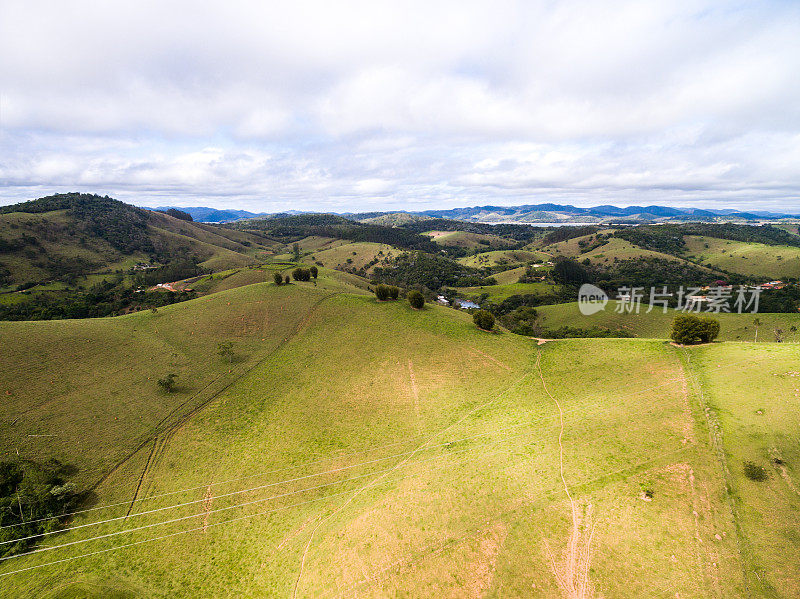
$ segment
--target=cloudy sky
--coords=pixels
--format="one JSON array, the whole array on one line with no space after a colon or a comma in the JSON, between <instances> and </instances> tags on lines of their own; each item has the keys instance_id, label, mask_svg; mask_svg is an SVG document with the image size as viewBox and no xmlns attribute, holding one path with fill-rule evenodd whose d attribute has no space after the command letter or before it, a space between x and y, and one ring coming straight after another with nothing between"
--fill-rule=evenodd
<instances>
[{"instance_id":1,"label":"cloudy sky","mask_svg":"<svg viewBox=\"0 0 800 599\"><path fill-rule=\"evenodd\" d=\"M0 6L0 205L63 191L97 192L143 206L160 205L234 207L256 211L303 210L377 210L552 202L584 206L611 203L800 210L800 2L608 1L344 1L238 2L3 0Z\"/></svg>"}]
</instances>

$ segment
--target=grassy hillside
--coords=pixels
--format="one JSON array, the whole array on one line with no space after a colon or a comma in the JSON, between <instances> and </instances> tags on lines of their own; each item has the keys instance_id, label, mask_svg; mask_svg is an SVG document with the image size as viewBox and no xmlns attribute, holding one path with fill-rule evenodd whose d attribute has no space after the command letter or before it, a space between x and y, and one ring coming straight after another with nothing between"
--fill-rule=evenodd
<instances>
[{"instance_id":1,"label":"grassy hillside","mask_svg":"<svg viewBox=\"0 0 800 599\"><path fill-rule=\"evenodd\" d=\"M717 432L712 438L720 453L720 459L727 483L732 491L730 506L739 532L740 550L748 566L746 570L748 583L756 596L788 597L800 595L800 570L798 556L797 512L800 507L800 446L796 433L796 424L800 419L798 372L794 368L800 361L800 345L765 345L725 344L698 348L687 353L686 360L700 399L708 410L710 427ZM753 480L744 474L747 462L762 470L765 480ZM732 372L729 365L741 365Z\"/></svg>"},{"instance_id":2,"label":"grassy hillside","mask_svg":"<svg viewBox=\"0 0 800 599\"><path fill-rule=\"evenodd\" d=\"M800 278L800 248L797 247L718 239L710 237L688 235L684 237L686 245L685 253L713 268L718 268L737 273L764 278Z\"/></svg>"},{"instance_id":3,"label":"grassy hillside","mask_svg":"<svg viewBox=\"0 0 800 599\"><path fill-rule=\"evenodd\" d=\"M478 268L490 266L522 264L550 260L550 256L542 252L538 252L527 250L494 250L492 251L476 254L458 259L458 262L467 266Z\"/></svg>"},{"instance_id":4,"label":"grassy hillside","mask_svg":"<svg viewBox=\"0 0 800 599\"><path fill-rule=\"evenodd\" d=\"M433 230L422 233L428 236L439 245L467 249L471 249L482 248L482 249L507 247L513 245L513 241L496 235L476 233L467 231L444 231Z\"/></svg>"},{"instance_id":5,"label":"grassy hillside","mask_svg":"<svg viewBox=\"0 0 800 599\"><path fill-rule=\"evenodd\" d=\"M630 313L617 313L617 301L611 300L603 311L586 317L580 313L577 302L536 307L544 319L544 326L549 329L556 329L562 326L585 328L596 326L615 330L620 329L627 331L638 337L668 339L672 320L678 312L669 309L665 315L659 306L648 314L645 305L640 314ZM758 318L760 322L757 341L762 342L775 342L774 328L780 328L783 332L784 341L800 342L800 314L741 314L721 313L710 316L720 321L721 327L719 339L727 341L756 341L756 328L753 321Z\"/></svg>"},{"instance_id":6,"label":"grassy hillside","mask_svg":"<svg viewBox=\"0 0 800 599\"><path fill-rule=\"evenodd\" d=\"M800 501L787 484L800 485L793 465L800 451L789 430L766 425L783 416L783 428L796 421L793 376L786 364L797 362L796 346L752 345L741 352L724 345L685 351L651 340L565 340L540 345L518 335L478 332L467 313L430 306L417 312L401 302L379 303L327 277L316 285L250 285L148 313L110 319L0 324L0 332L13 349L1 388L9 391L1 436L3 457L60 458L80 468L75 479L88 486L141 445L95 489L95 510L75 515L72 531L47 538L36 554L0 562L0 596L84 597L117 596L209 597L226 596L567 596L577 584L594 597L693 597L796 596L800 543L789 522ZM760 498L737 477L738 458L767 460L760 448L775 444L785 460L787 478L770 474L774 493ZM148 372L176 371L185 388L170 396L158 392ZM235 340L239 359L230 365L214 353L219 340ZM722 456L708 435L719 424L725 432ZM742 428L759 408L769 419L754 429ZM708 394L712 376L720 395Z\"/></svg>"},{"instance_id":7,"label":"grassy hillside","mask_svg":"<svg viewBox=\"0 0 800 599\"><path fill-rule=\"evenodd\" d=\"M476 298L486 293L491 301L501 301L513 295L540 294L549 294L554 292L561 286L546 282L526 283L515 283L488 285L477 287L461 287L456 289L462 294L470 298Z\"/></svg>"},{"instance_id":8,"label":"grassy hillside","mask_svg":"<svg viewBox=\"0 0 800 599\"><path fill-rule=\"evenodd\" d=\"M164 214L140 209L109 198L79 194L63 194L1 208L0 216L0 289L33 282L48 282L68 276L128 269L138 262L166 262L176 256L184 257L195 256L207 268L221 269L252 264L257 253L271 248L275 244L265 237L209 225L184 221Z\"/></svg>"},{"instance_id":9,"label":"grassy hillside","mask_svg":"<svg viewBox=\"0 0 800 599\"><path fill-rule=\"evenodd\" d=\"M307 256L305 260L312 262L320 262L330 268L344 269L369 270L373 266L404 252L390 245L367 242L354 242L340 245L329 249L322 249Z\"/></svg>"}]
</instances>

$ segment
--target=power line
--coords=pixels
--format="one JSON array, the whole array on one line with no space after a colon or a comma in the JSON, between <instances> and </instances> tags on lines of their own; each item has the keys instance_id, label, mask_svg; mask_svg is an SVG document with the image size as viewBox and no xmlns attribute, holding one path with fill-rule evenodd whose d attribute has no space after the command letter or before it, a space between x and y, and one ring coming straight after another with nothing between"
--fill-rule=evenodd
<instances>
[{"instance_id":1,"label":"power line","mask_svg":"<svg viewBox=\"0 0 800 599\"><path fill-rule=\"evenodd\" d=\"M186 488L142 498L139 502L207 488L216 485L228 484L262 476L290 469L296 469L304 466L374 451L402 443L402 441L364 450L343 456L336 456L278 470L269 471L229 480ZM333 473L412 454L419 450L413 450L321 472L275 482L251 488L216 496L218 498L279 485ZM43 536L50 535L101 524L198 503L204 500L199 499L124 516L116 517L66 528L0 542L1 545ZM126 505L130 503L126 501L69 512L55 516L51 516L3 526L0 529L5 529L33 523L85 513L93 511ZM555 418L558 415L550 415L530 421L443 443L437 445L429 446L428 449L439 447L516 428L544 420ZM664 387L681 379L671 379L664 383L638 392L643 392ZM564 412L570 414L581 410L581 408L576 408ZM587 412L587 416L598 412Z\"/></svg>"}]
</instances>

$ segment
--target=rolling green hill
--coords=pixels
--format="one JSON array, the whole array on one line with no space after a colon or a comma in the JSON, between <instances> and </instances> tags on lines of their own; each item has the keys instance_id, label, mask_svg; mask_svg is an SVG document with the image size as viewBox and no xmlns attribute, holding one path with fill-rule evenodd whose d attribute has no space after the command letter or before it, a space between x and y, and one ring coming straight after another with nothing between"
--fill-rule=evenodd
<instances>
[{"instance_id":1,"label":"rolling green hill","mask_svg":"<svg viewBox=\"0 0 800 599\"><path fill-rule=\"evenodd\" d=\"M274 242L261 236L215 226L185 221L160 213L140 209L109 198L84 194L62 194L0 208L0 289L25 284L46 282L70 276L129 269L138 262L166 262L176 256L186 257L195 256L203 266L213 269L221 269L253 263L256 254L273 246Z\"/></svg>"},{"instance_id":2,"label":"rolling green hill","mask_svg":"<svg viewBox=\"0 0 800 599\"><path fill-rule=\"evenodd\" d=\"M639 338L537 340L503 330L479 331L467 312L430 304L416 311L405 301L377 302L365 278L328 267L363 267L388 252L404 254L381 274L409 281L453 280L477 273L446 257L413 250L431 243L415 233L319 215L271 219L224 228L202 226L99 199L52 198L35 205L36 211L0 213L5 239L53 226L53 251L77 251L92 222L113 222L84 257L97 261L195 252L218 269L183 281L205 296L114 318L0 323L3 357L0 380L0 597L365 597L728 598L800 596L800 542L796 522L800 506L800 445L795 430L800 415L800 314L720 314L721 342L690 348L665 343L674 313L616 314L613 300L601 313L584 318L574 303L536 307L546 328L597 326L625 330ZM74 484L83 500L36 539L20 539L13 531L32 526L33 499L13 476L21 468L47 498ZM554 292L552 284L515 282L524 268L497 273L499 284L460 290L499 301L513 294ZM271 282L273 272L289 273L297 264L282 260L297 240L305 264L322 261L317 280L278 286ZM619 237L582 254L594 263L613 250L619 260L635 259L639 252L675 257ZM47 485L34 476L55 459L67 482ZM158 382L176 374L176 387L169 392ZM775 328L783 331L783 343L775 343Z\"/></svg>"},{"instance_id":3,"label":"rolling green hill","mask_svg":"<svg viewBox=\"0 0 800 599\"><path fill-rule=\"evenodd\" d=\"M686 247L686 254L710 267L747 275L773 279L800 278L800 248L786 245L767 245L760 243L718 239L710 237L684 236Z\"/></svg>"},{"instance_id":4,"label":"rolling green hill","mask_svg":"<svg viewBox=\"0 0 800 599\"><path fill-rule=\"evenodd\" d=\"M603 311L587 316L580 313L577 302L554 305L542 306L537 308L544 320L544 326L549 329L556 329L565 326L588 328L595 326L615 330L621 329L641 338L668 339L672 320L678 312L668 308L667 314L663 313L661 308L657 307L648 314L646 304L639 314L617 312L617 301L611 300ZM778 314L749 314L721 313L710 315L721 322L719 339L727 341L746 341L773 342L775 338L775 329L779 328L785 341L800 342L800 313ZM754 322L756 318L760 321L758 339Z\"/></svg>"},{"instance_id":5,"label":"rolling green hill","mask_svg":"<svg viewBox=\"0 0 800 599\"><path fill-rule=\"evenodd\" d=\"M444 246L456 247L464 249L491 249L507 247L515 243L511 240L494 235L477 233L466 231L445 231L431 230L423 233L438 244Z\"/></svg>"},{"instance_id":6,"label":"rolling green hill","mask_svg":"<svg viewBox=\"0 0 800 599\"><path fill-rule=\"evenodd\" d=\"M467 266L478 268L489 266L509 266L517 264L523 264L531 262L537 262L550 260L551 256L542 252L538 252L526 250L495 250L476 254L457 259L459 262Z\"/></svg>"},{"instance_id":7,"label":"rolling green hill","mask_svg":"<svg viewBox=\"0 0 800 599\"><path fill-rule=\"evenodd\" d=\"M1 373L3 460L56 458L77 468L72 479L95 495L67 524L74 529L42 540L35 554L0 562L0 596L84 597L117 596L214 597L224 595L330 597L343 595L436 597L509 594L560 597L584 582L591 596L623 597L796 596L800 574L800 544L790 520L800 507L796 466L800 450L790 428L797 418L797 344L718 344L683 351L657 340L560 340L541 345L515 334L478 332L467 313L431 306L416 312L403 302L378 303L324 268L317 284L253 284L145 313L106 319L0 324L0 333L12 350ZM179 374L175 393L160 392L154 380L170 371ZM766 469L766 482L750 481L742 472L746 460ZM230 362L215 352L221 341L234 341L235 359Z\"/></svg>"}]
</instances>

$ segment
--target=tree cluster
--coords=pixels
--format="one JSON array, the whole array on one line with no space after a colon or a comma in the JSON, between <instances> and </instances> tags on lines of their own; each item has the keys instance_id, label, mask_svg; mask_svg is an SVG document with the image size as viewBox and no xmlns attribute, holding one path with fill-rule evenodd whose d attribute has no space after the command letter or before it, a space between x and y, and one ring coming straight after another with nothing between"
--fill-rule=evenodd
<instances>
[{"instance_id":1,"label":"tree cluster","mask_svg":"<svg viewBox=\"0 0 800 599\"><path fill-rule=\"evenodd\" d=\"M486 310L476 310L473 314L473 321L480 329L488 331L492 330L494 328L495 320L494 315L490 312Z\"/></svg>"},{"instance_id":2,"label":"tree cluster","mask_svg":"<svg viewBox=\"0 0 800 599\"><path fill-rule=\"evenodd\" d=\"M301 268L297 268L292 271L292 278L296 281L310 281L312 277L311 269Z\"/></svg>"},{"instance_id":3,"label":"tree cluster","mask_svg":"<svg viewBox=\"0 0 800 599\"><path fill-rule=\"evenodd\" d=\"M376 298L380 301L397 300L399 296L399 288L395 286L391 286L382 284L378 284L375 289Z\"/></svg>"},{"instance_id":4,"label":"tree cluster","mask_svg":"<svg viewBox=\"0 0 800 599\"><path fill-rule=\"evenodd\" d=\"M193 222L193 217L188 213L184 211L179 210L175 208L170 208L163 212L165 212L168 215L183 221Z\"/></svg>"},{"instance_id":5,"label":"tree cluster","mask_svg":"<svg viewBox=\"0 0 800 599\"><path fill-rule=\"evenodd\" d=\"M683 314L676 316L673 320L670 337L674 342L686 345L711 342L718 336L720 329L720 323L715 319L703 316L698 316L691 314Z\"/></svg>"},{"instance_id":6,"label":"tree cluster","mask_svg":"<svg viewBox=\"0 0 800 599\"><path fill-rule=\"evenodd\" d=\"M0 462L0 544L0 557L23 552L36 541L36 536L59 529L63 521L63 516L76 506L79 499L76 484L66 481L73 469L63 465L54 459L42 464L30 461Z\"/></svg>"}]
</instances>

